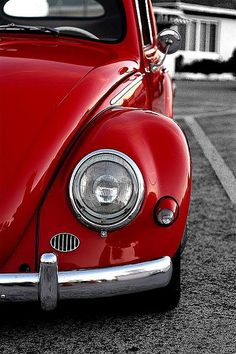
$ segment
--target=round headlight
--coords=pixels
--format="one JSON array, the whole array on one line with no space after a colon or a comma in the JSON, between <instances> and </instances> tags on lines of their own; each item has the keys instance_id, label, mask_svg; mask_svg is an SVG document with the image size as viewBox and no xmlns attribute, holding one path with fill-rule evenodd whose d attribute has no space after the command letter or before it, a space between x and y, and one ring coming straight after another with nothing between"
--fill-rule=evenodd
<instances>
[{"instance_id":1,"label":"round headlight","mask_svg":"<svg viewBox=\"0 0 236 354\"><path fill-rule=\"evenodd\" d=\"M79 219L86 224L92 227L102 230L116 229L128 223L137 215L142 203L144 195L144 184L142 175L136 164L126 155L120 152L113 150L97 150L82 159L75 168L72 174L69 187L70 198L73 207Z\"/></svg>"}]
</instances>

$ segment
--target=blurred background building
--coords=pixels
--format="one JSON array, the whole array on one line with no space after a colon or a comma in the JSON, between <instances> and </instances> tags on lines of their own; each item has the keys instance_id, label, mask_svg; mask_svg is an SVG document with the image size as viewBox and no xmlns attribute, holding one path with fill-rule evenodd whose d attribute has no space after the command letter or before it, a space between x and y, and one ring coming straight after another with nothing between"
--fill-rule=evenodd
<instances>
[{"instance_id":1,"label":"blurred background building","mask_svg":"<svg viewBox=\"0 0 236 354\"><path fill-rule=\"evenodd\" d=\"M182 56L183 63L189 63L194 60L211 59L225 61L229 59L236 47L236 0L184 0L180 1L174 0L152 0L158 28L170 27L177 29L180 33L182 38L181 49L175 56ZM174 70L173 57L172 58L172 71Z\"/></svg>"}]
</instances>

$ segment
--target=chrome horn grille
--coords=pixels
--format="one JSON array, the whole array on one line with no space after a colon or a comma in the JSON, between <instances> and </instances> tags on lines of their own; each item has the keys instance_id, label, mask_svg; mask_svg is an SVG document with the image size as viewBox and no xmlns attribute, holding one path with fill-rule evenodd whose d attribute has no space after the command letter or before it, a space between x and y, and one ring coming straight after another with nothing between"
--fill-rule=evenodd
<instances>
[{"instance_id":1,"label":"chrome horn grille","mask_svg":"<svg viewBox=\"0 0 236 354\"><path fill-rule=\"evenodd\" d=\"M78 248L80 244L80 240L74 235L69 233L60 233L53 236L50 241L50 244L52 247L54 249L61 252L69 252L73 251Z\"/></svg>"}]
</instances>

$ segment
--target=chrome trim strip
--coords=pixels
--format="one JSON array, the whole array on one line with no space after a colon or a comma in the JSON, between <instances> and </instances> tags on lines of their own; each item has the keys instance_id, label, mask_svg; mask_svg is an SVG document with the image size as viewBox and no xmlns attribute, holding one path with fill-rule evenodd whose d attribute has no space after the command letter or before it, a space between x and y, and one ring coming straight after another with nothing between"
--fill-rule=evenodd
<instances>
[{"instance_id":1,"label":"chrome trim strip","mask_svg":"<svg viewBox=\"0 0 236 354\"><path fill-rule=\"evenodd\" d=\"M138 20L140 31L142 42L142 46L144 47L148 46L148 47L152 45L153 43L153 32L151 24L150 13L149 5L148 4L147 0L144 0L145 2L146 11L147 15L147 19L149 31L149 37L150 43L146 45L144 43L143 29L142 22L138 0L135 0L135 5L137 13Z\"/></svg>"},{"instance_id":2,"label":"chrome trim strip","mask_svg":"<svg viewBox=\"0 0 236 354\"><path fill-rule=\"evenodd\" d=\"M145 3L147 15L148 26L149 28L150 44L151 46L153 43L153 31L151 23L150 14L150 10L149 5L147 0L145 2Z\"/></svg>"},{"instance_id":3,"label":"chrome trim strip","mask_svg":"<svg viewBox=\"0 0 236 354\"><path fill-rule=\"evenodd\" d=\"M129 91L142 81L142 80L145 75L146 74L139 74L141 75L136 78L130 83L122 90L113 98L111 99L110 104L113 105L117 104Z\"/></svg>"},{"instance_id":4,"label":"chrome trim strip","mask_svg":"<svg viewBox=\"0 0 236 354\"><path fill-rule=\"evenodd\" d=\"M58 299L70 299L93 298L119 295L140 292L162 287L168 285L172 275L172 263L171 258L167 256L160 259L139 263L105 268L89 269L84 269L71 271L57 272L57 256L51 253L46 253L42 255L40 265L40 274L34 273L0 274L0 301L14 302L17 301L40 301L43 310L51 310L56 307Z\"/></svg>"},{"instance_id":5,"label":"chrome trim strip","mask_svg":"<svg viewBox=\"0 0 236 354\"><path fill-rule=\"evenodd\" d=\"M139 5L138 0L135 0L135 4L137 13L138 20L140 32L142 42L142 46L144 47L143 32L141 17Z\"/></svg>"}]
</instances>

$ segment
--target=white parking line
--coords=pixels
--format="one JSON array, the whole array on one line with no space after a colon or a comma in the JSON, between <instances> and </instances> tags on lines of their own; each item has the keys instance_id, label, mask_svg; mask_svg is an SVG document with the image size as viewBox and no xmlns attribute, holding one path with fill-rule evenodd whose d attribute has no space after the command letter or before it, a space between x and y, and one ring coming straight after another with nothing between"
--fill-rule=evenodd
<instances>
[{"instance_id":1,"label":"white parking line","mask_svg":"<svg viewBox=\"0 0 236 354\"><path fill-rule=\"evenodd\" d=\"M202 149L204 154L210 163L218 178L226 192L229 198L233 204L236 204L236 179L234 175L227 165L226 165L224 161L218 152L193 116L185 116L183 118L188 126L191 130L194 136Z\"/></svg>"}]
</instances>

